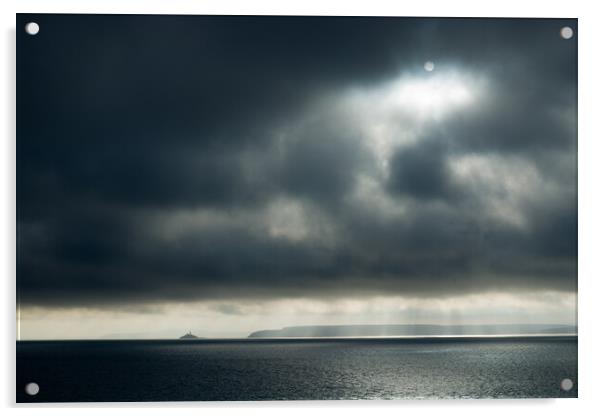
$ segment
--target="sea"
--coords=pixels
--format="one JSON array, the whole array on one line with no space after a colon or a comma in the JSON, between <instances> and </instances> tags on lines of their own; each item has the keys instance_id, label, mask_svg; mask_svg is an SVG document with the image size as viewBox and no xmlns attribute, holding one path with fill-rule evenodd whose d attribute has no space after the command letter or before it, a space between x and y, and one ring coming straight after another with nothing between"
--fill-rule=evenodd
<instances>
[{"instance_id":1,"label":"sea","mask_svg":"<svg viewBox=\"0 0 602 416\"><path fill-rule=\"evenodd\" d=\"M126 402L149 401L255 401L290 400L362 400L480 398L551 398L578 397L577 336L512 337L370 338L310 339L233 339L97 341L17 341L16 402ZM25 385L36 382L40 389L36 395L27 395Z\"/></svg>"}]
</instances>

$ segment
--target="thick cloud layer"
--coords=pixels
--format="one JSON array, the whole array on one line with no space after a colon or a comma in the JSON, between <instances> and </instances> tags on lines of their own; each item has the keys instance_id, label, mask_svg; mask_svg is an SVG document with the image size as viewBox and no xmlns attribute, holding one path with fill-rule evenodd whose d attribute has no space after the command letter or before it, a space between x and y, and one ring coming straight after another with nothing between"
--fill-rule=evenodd
<instances>
[{"instance_id":1,"label":"thick cloud layer","mask_svg":"<svg viewBox=\"0 0 602 416\"><path fill-rule=\"evenodd\" d=\"M558 31L567 24L576 31L576 20L479 19L19 15L18 23L36 20L42 29L36 37L18 33L17 137L18 287L22 304L58 306L232 298L310 297L376 294L435 296L491 290L576 290L577 241L576 134L576 38L563 40ZM423 62L435 61L435 71L425 72Z\"/></svg>"}]
</instances>

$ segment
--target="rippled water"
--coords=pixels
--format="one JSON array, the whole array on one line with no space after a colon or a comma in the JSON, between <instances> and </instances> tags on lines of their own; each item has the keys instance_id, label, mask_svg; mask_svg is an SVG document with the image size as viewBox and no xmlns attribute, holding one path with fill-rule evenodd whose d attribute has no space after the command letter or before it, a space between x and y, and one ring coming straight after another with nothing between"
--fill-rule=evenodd
<instances>
[{"instance_id":1,"label":"rippled water","mask_svg":"<svg viewBox=\"0 0 602 416\"><path fill-rule=\"evenodd\" d=\"M79 341L19 342L17 346L17 400L21 402L36 401L110 401L273 400L463 398L544 397L577 397L577 338L549 338L544 339L482 340L422 340L388 339L190 341ZM26 396L24 386L32 380L41 386L38 396ZM561 379L571 378L575 384L571 391L565 393L560 387Z\"/></svg>"}]
</instances>

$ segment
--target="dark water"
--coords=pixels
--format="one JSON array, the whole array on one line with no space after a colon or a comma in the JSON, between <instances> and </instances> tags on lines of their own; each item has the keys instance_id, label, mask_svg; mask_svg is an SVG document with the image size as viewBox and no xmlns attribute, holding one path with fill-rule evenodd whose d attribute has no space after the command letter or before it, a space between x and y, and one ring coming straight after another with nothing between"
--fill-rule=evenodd
<instances>
[{"instance_id":1,"label":"dark water","mask_svg":"<svg viewBox=\"0 0 602 416\"><path fill-rule=\"evenodd\" d=\"M141 341L77 341L21 342L17 343L17 402L64 401L148 401L283 400L461 398L577 397L577 337L545 337L546 338L413 340L401 339L263 340ZM24 386L33 380L41 386L38 396L25 395ZM560 387L561 379L571 378L575 384L571 391L565 393Z\"/></svg>"}]
</instances>

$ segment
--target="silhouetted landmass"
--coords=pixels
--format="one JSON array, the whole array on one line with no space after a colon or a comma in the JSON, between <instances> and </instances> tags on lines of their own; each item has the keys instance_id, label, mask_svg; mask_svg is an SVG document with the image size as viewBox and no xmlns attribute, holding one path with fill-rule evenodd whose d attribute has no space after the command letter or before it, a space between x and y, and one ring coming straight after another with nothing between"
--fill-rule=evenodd
<instances>
[{"instance_id":1,"label":"silhouetted landmass","mask_svg":"<svg viewBox=\"0 0 602 416\"><path fill-rule=\"evenodd\" d=\"M572 325L511 324L502 325L331 325L309 326L296 326L273 330L262 330L251 333L248 338L277 337L351 337L374 336L416 336L491 335L530 334L536 335L553 334L577 334L577 327Z\"/></svg>"},{"instance_id":2,"label":"silhouetted landmass","mask_svg":"<svg viewBox=\"0 0 602 416\"><path fill-rule=\"evenodd\" d=\"M180 337L179 339L185 340L186 339L198 339L200 338L190 332L188 332L188 333Z\"/></svg>"}]
</instances>

